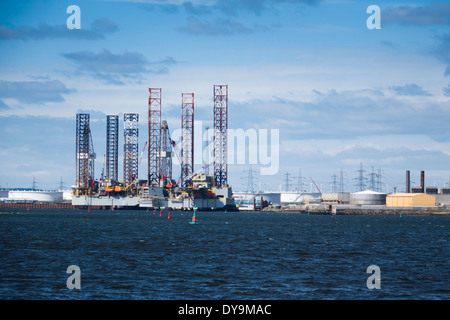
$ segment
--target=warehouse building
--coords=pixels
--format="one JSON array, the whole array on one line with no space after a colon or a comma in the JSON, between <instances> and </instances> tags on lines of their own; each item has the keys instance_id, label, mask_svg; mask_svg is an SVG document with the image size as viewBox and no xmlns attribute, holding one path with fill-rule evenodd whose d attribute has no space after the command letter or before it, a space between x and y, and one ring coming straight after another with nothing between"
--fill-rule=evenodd
<instances>
[{"instance_id":1,"label":"warehouse building","mask_svg":"<svg viewBox=\"0 0 450 320\"><path fill-rule=\"evenodd\" d=\"M430 195L422 193L399 193L395 194L391 194L386 197L386 207L410 207L421 206L434 207L436 201L435 196Z\"/></svg>"}]
</instances>

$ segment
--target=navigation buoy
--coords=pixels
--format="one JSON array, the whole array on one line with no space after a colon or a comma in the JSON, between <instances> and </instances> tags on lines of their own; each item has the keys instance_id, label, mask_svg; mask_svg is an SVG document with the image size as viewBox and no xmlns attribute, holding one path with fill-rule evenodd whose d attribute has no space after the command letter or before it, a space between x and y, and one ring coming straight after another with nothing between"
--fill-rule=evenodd
<instances>
[{"instance_id":1,"label":"navigation buoy","mask_svg":"<svg viewBox=\"0 0 450 320\"><path fill-rule=\"evenodd\" d=\"M198 223L196 219L196 211L197 207L194 207L194 211L193 213L192 220L188 223L192 224L196 224Z\"/></svg>"}]
</instances>

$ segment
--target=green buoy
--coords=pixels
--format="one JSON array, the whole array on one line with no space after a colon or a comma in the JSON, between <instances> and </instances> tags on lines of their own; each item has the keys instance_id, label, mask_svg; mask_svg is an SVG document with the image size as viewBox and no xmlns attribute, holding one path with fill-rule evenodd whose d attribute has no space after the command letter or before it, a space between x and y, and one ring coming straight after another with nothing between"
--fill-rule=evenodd
<instances>
[{"instance_id":1,"label":"green buoy","mask_svg":"<svg viewBox=\"0 0 450 320\"><path fill-rule=\"evenodd\" d=\"M193 224L198 224L197 220L196 219L196 211L197 207L194 207L194 212L192 218L192 220L188 223Z\"/></svg>"}]
</instances>

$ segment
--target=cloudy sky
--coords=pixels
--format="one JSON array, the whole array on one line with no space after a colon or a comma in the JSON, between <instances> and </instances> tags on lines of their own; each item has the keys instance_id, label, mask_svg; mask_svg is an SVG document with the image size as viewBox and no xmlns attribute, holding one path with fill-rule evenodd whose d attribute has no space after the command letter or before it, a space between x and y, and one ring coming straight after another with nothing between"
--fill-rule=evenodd
<instances>
[{"instance_id":1,"label":"cloudy sky","mask_svg":"<svg viewBox=\"0 0 450 320\"><path fill-rule=\"evenodd\" d=\"M39 188L56 189L62 179L66 187L73 185L75 177L75 121L77 112L90 113L96 159L96 175L100 177L105 149L106 115L129 113L140 113L140 150L147 139L148 87L162 88L162 112L174 135L180 127L181 92L194 92L196 128L212 125L212 88L214 84L229 84L229 128L246 130L279 129L279 169L275 175L260 175L261 160L251 168L258 187L275 190L284 185L285 174L289 173L295 189L301 169L306 190L310 188L312 178L322 190L329 191L333 175L344 171L345 191L354 191L360 163L368 175L373 170L382 172L384 191L405 190L405 170L410 170L413 184L420 184L420 170L426 170L426 185L448 186L450 175L450 6L447 1L267 0L148 0L48 1L2 0L0 6L0 187L31 187L34 176ZM229 181L235 190L246 190L248 163L229 165ZM67 9L72 4L81 8L81 29L67 29ZM381 29L368 29L366 23L371 14L365 11L372 4L381 8ZM146 160L144 156L139 173L140 178L146 178ZM177 164L173 172L180 174Z\"/></svg>"}]
</instances>

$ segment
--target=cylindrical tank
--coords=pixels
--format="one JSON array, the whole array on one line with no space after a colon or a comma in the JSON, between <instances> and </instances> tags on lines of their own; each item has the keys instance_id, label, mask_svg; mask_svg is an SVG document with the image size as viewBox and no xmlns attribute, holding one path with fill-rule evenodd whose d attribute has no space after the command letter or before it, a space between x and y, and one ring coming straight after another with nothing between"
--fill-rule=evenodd
<instances>
[{"instance_id":1,"label":"cylindrical tank","mask_svg":"<svg viewBox=\"0 0 450 320\"><path fill-rule=\"evenodd\" d=\"M51 202L58 201L63 201L63 195L62 191L50 191L30 190L9 190L9 199L18 200L18 201L22 200L43 201Z\"/></svg>"},{"instance_id":2,"label":"cylindrical tank","mask_svg":"<svg viewBox=\"0 0 450 320\"><path fill-rule=\"evenodd\" d=\"M367 205L385 205L386 203L386 194L372 191L370 190L366 190L361 192L351 193L350 198L350 204Z\"/></svg>"}]
</instances>

